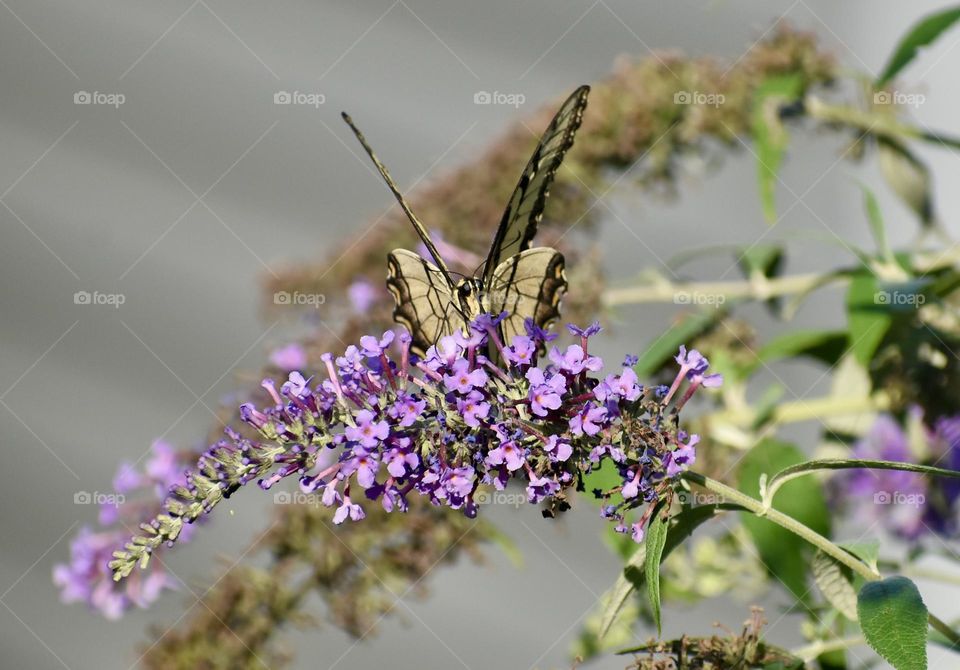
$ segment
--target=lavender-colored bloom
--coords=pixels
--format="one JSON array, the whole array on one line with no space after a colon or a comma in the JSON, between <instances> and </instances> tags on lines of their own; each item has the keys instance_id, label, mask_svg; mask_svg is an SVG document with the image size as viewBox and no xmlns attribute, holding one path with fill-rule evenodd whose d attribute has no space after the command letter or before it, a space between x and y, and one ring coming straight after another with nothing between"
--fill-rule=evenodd
<instances>
[{"instance_id":1,"label":"lavender-colored bloom","mask_svg":"<svg viewBox=\"0 0 960 670\"><path fill-rule=\"evenodd\" d=\"M457 408L467 425L477 429L481 425L480 420L486 418L489 414L491 408L490 403L484 401L484 396L477 391L471 391L466 397L457 399Z\"/></svg>"},{"instance_id":2,"label":"lavender-colored bloom","mask_svg":"<svg viewBox=\"0 0 960 670\"><path fill-rule=\"evenodd\" d=\"M688 469L695 462L696 456L696 445L700 439L698 435L691 435L685 444L679 444L676 449L668 453L666 464L666 473L668 477L673 477Z\"/></svg>"},{"instance_id":3,"label":"lavender-colored bloom","mask_svg":"<svg viewBox=\"0 0 960 670\"><path fill-rule=\"evenodd\" d=\"M481 369L470 369L470 362L465 359L459 359L453 364L451 374L444 375L444 380L447 390L463 394L467 394L476 387L485 385L488 380L488 375Z\"/></svg>"},{"instance_id":4,"label":"lavender-colored bloom","mask_svg":"<svg viewBox=\"0 0 960 670\"><path fill-rule=\"evenodd\" d=\"M502 464L511 472L515 471L523 467L525 460L523 451L513 440L508 440L503 442L497 447L489 451L486 459L486 463L494 466Z\"/></svg>"},{"instance_id":5,"label":"lavender-colored bloom","mask_svg":"<svg viewBox=\"0 0 960 670\"><path fill-rule=\"evenodd\" d=\"M567 329L573 334L582 337L590 337L597 334L603 330L598 320L594 322L584 329L579 327L574 324L568 324Z\"/></svg>"},{"instance_id":6,"label":"lavender-colored bloom","mask_svg":"<svg viewBox=\"0 0 960 670\"><path fill-rule=\"evenodd\" d=\"M570 431L575 435L585 434L591 436L597 435L600 431L602 427L596 422L601 422L606 418L607 412L606 408L602 407L589 407L584 411L573 416L569 422Z\"/></svg>"},{"instance_id":7,"label":"lavender-colored bloom","mask_svg":"<svg viewBox=\"0 0 960 670\"><path fill-rule=\"evenodd\" d=\"M623 367L627 368L631 368L635 366L639 361L639 357L633 354L626 354L623 364Z\"/></svg>"},{"instance_id":8,"label":"lavender-colored bloom","mask_svg":"<svg viewBox=\"0 0 960 670\"><path fill-rule=\"evenodd\" d=\"M123 462L118 467L117 472L113 480L113 489L119 493L126 493L132 490L140 487L143 483L143 478L137 470L134 465L128 462Z\"/></svg>"},{"instance_id":9,"label":"lavender-colored bloom","mask_svg":"<svg viewBox=\"0 0 960 670\"><path fill-rule=\"evenodd\" d=\"M393 404L388 411L389 416L397 421L399 427L410 427L421 416L426 407L426 401L409 394L401 394Z\"/></svg>"},{"instance_id":10,"label":"lavender-colored bloom","mask_svg":"<svg viewBox=\"0 0 960 670\"><path fill-rule=\"evenodd\" d=\"M348 440L358 442L364 447L369 449L375 447L388 436L390 431L389 424L385 421L375 421L375 414L369 410L364 409L359 411L355 418L356 426L346 426L344 433Z\"/></svg>"},{"instance_id":11,"label":"lavender-colored bloom","mask_svg":"<svg viewBox=\"0 0 960 670\"><path fill-rule=\"evenodd\" d=\"M407 509L406 495L413 491L430 502L475 515L478 507L471 497L479 482L503 490L511 479L522 480L531 501L543 501L575 486L582 477L609 459L621 474L621 486L598 493L613 510L608 516L626 531L628 513L672 495L669 478L688 468L695 456L696 436L686 437L666 415L680 407L696 389L694 383L673 409L669 408L671 390L660 396L642 393L635 373L629 366L601 381L591 374L602 369L601 358L588 355L584 342L550 350L550 362L537 364L538 347L555 337L532 323L510 342L495 342L498 317L488 315L473 322L471 331L443 337L422 359L410 355L409 335L360 338L361 347L349 346L342 356L321 355L326 378L310 384L295 370L279 392L270 379L263 385L272 402L263 408L243 404L240 416L261 433L257 441L232 432L207 450L184 486L172 490L166 504L167 517L190 523L220 500L208 491L230 490L254 481L265 490L287 476L297 476L304 490L322 490L323 505L335 508L334 522L363 519L363 508L349 497L352 485L363 489L363 498L380 503L386 511ZM177 538L160 532L150 537L139 537L110 564L122 578L129 575L146 551ZM706 361L698 353L680 350L681 379L706 372ZM492 340L505 354L498 363L485 358ZM597 332L597 326L572 330L584 340Z\"/></svg>"},{"instance_id":12,"label":"lavender-colored bloom","mask_svg":"<svg viewBox=\"0 0 960 670\"><path fill-rule=\"evenodd\" d=\"M525 319L524 324L527 335L533 340L538 343L544 343L549 342L557 338L557 334L549 332L538 325L533 319L529 317Z\"/></svg>"},{"instance_id":13,"label":"lavender-colored bloom","mask_svg":"<svg viewBox=\"0 0 960 670\"><path fill-rule=\"evenodd\" d=\"M342 505L336 511L332 519L334 524L338 525L343 523L348 517L352 520L359 521L365 518L365 514L362 508L359 504L352 503L350 496L344 496Z\"/></svg>"},{"instance_id":14,"label":"lavender-colored bloom","mask_svg":"<svg viewBox=\"0 0 960 670\"><path fill-rule=\"evenodd\" d=\"M379 340L372 336L362 336L360 339L361 348L364 355L371 358L379 358L394 340L395 335L393 331L386 331Z\"/></svg>"},{"instance_id":15,"label":"lavender-colored bloom","mask_svg":"<svg viewBox=\"0 0 960 670\"><path fill-rule=\"evenodd\" d=\"M537 343L531 338L524 335L518 335L514 337L511 345L505 348L504 355L508 362L518 366L525 366L531 364L535 359L537 351Z\"/></svg>"},{"instance_id":16,"label":"lavender-colored bloom","mask_svg":"<svg viewBox=\"0 0 960 670\"><path fill-rule=\"evenodd\" d=\"M674 358L681 367L681 373L691 377L694 374L702 374L709 366L708 360L698 351L694 349L688 352L685 346L681 344L679 354Z\"/></svg>"},{"instance_id":17,"label":"lavender-colored bloom","mask_svg":"<svg viewBox=\"0 0 960 670\"><path fill-rule=\"evenodd\" d=\"M556 364L560 369L575 375L580 373L586 370L595 371L602 369L602 361L599 357L587 355L579 344L574 344L567 347L566 352L562 353L557 347L553 347L549 354L550 360Z\"/></svg>"},{"instance_id":18,"label":"lavender-colored bloom","mask_svg":"<svg viewBox=\"0 0 960 670\"><path fill-rule=\"evenodd\" d=\"M365 315L377 298L377 293L376 289L372 283L365 279L359 279L350 284L347 291L348 297L355 312Z\"/></svg>"},{"instance_id":19,"label":"lavender-colored bloom","mask_svg":"<svg viewBox=\"0 0 960 670\"><path fill-rule=\"evenodd\" d=\"M306 367L307 363L307 356L303 347L298 343L291 343L273 350L270 354L269 358L272 364L278 368L287 372L295 370L300 370Z\"/></svg>"},{"instance_id":20,"label":"lavender-colored bloom","mask_svg":"<svg viewBox=\"0 0 960 670\"><path fill-rule=\"evenodd\" d=\"M530 368L525 375L531 385L528 395L531 405L531 411L536 415L542 417L547 416L550 410L557 410L561 405L561 397L566 387L566 380L562 375L554 374L548 377L538 368Z\"/></svg>"}]
</instances>

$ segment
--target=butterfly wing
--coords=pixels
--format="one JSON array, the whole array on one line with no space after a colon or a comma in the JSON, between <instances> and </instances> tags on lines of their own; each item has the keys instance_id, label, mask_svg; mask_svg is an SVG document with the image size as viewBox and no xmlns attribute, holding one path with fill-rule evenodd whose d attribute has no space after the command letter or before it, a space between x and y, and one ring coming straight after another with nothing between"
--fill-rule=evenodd
<instances>
[{"instance_id":1,"label":"butterfly wing","mask_svg":"<svg viewBox=\"0 0 960 670\"><path fill-rule=\"evenodd\" d=\"M452 334L465 326L465 320L456 307L451 289L443 272L437 267L413 252L402 249L397 249L388 254L388 266L387 287L395 301L394 320L407 328L413 338L412 350L421 356L443 336Z\"/></svg>"},{"instance_id":2,"label":"butterfly wing","mask_svg":"<svg viewBox=\"0 0 960 670\"><path fill-rule=\"evenodd\" d=\"M563 104L545 131L525 168L506 208L484 266L483 279L488 287L500 263L528 249L542 217L550 186L567 152L573 144L576 132L580 126L590 87L581 85Z\"/></svg>"},{"instance_id":3,"label":"butterfly wing","mask_svg":"<svg viewBox=\"0 0 960 670\"><path fill-rule=\"evenodd\" d=\"M495 268L487 293L490 313L497 314L505 310L508 314L500 325L501 335L505 344L509 344L516 334L525 334L524 322L528 317L541 327L545 327L560 317L559 304L567 285L563 255L551 248L539 247L524 251L511 257Z\"/></svg>"}]
</instances>

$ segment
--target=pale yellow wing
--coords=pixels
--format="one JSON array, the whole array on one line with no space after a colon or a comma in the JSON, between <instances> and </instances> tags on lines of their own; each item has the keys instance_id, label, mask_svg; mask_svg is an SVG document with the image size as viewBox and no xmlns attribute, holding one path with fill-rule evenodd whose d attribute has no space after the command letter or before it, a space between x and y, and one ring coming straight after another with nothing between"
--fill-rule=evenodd
<instances>
[{"instance_id":1,"label":"pale yellow wing","mask_svg":"<svg viewBox=\"0 0 960 670\"><path fill-rule=\"evenodd\" d=\"M551 248L539 247L521 252L502 262L493 272L490 285L487 289L488 308L494 315L506 310L508 316L501 322L500 331L505 344L509 344L515 334L526 334L524 321L530 317L538 325L544 328L560 317L560 302L567 285L563 255Z\"/></svg>"},{"instance_id":2,"label":"pale yellow wing","mask_svg":"<svg viewBox=\"0 0 960 670\"><path fill-rule=\"evenodd\" d=\"M396 304L393 314L394 320L407 328L413 339L412 350L422 357L428 348L438 342L441 337L452 334L465 326L465 320L456 307L453 295L443 272L437 267L413 252L402 249L397 249L388 254L388 272L386 284Z\"/></svg>"}]
</instances>

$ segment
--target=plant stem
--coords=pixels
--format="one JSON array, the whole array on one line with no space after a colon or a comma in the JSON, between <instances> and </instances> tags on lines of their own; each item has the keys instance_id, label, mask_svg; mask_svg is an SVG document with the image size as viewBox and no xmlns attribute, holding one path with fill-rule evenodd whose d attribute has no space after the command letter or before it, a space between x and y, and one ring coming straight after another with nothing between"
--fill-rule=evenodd
<instances>
[{"instance_id":1,"label":"plant stem","mask_svg":"<svg viewBox=\"0 0 960 670\"><path fill-rule=\"evenodd\" d=\"M805 662L809 662L828 652L847 649L851 647L858 646L866 644L866 640L861 636L853 636L845 638L841 638L825 641L819 641L790 651L791 654L799 658Z\"/></svg>"},{"instance_id":2,"label":"plant stem","mask_svg":"<svg viewBox=\"0 0 960 670\"><path fill-rule=\"evenodd\" d=\"M809 273L767 278L761 277L749 280L705 282L674 282L664 279L653 280L640 285L607 289L602 293L603 306L610 307L632 304L680 302L679 296L709 296L715 299L721 296L726 300L740 299L763 301L772 298L804 293L833 282L846 281L848 270L842 270L831 273ZM960 260L960 245L953 245L938 252L920 252L914 255L912 265L915 273L926 274L952 265Z\"/></svg>"},{"instance_id":3,"label":"plant stem","mask_svg":"<svg viewBox=\"0 0 960 670\"><path fill-rule=\"evenodd\" d=\"M840 398L831 396L806 400L787 401L775 406L770 417L771 423L779 425L824 417L868 411L884 411L890 407L889 395L881 392L869 397ZM742 409L729 409L707 414L702 417L705 422L720 421L732 423L741 426L749 426L753 424L758 414L755 410L748 408Z\"/></svg>"},{"instance_id":4,"label":"plant stem","mask_svg":"<svg viewBox=\"0 0 960 670\"><path fill-rule=\"evenodd\" d=\"M831 105L814 96L807 96L804 102L804 108L808 117L829 123L836 123L852 127L869 134L900 139L919 139L951 148L960 148L960 139L925 130L900 122L896 117L886 113L877 113L849 107Z\"/></svg>"},{"instance_id":5,"label":"plant stem","mask_svg":"<svg viewBox=\"0 0 960 670\"><path fill-rule=\"evenodd\" d=\"M763 517L797 535L869 581L876 581L882 578L880 574L848 552L821 535L795 519L771 507L767 507L760 501L718 481L700 474L688 471L682 474L682 478L720 495L727 501L740 505L758 516ZM929 624L956 645L960 645L960 635L944 622L932 614L928 614Z\"/></svg>"},{"instance_id":6,"label":"plant stem","mask_svg":"<svg viewBox=\"0 0 960 670\"><path fill-rule=\"evenodd\" d=\"M761 279L750 281L689 282L675 283L667 281L654 284L605 290L602 298L605 306L611 307L624 304L637 304L675 301L681 296L708 295L712 297L721 296L727 299L742 298L754 300L766 300L771 298L799 293L812 289L824 278L818 272Z\"/></svg>"}]
</instances>

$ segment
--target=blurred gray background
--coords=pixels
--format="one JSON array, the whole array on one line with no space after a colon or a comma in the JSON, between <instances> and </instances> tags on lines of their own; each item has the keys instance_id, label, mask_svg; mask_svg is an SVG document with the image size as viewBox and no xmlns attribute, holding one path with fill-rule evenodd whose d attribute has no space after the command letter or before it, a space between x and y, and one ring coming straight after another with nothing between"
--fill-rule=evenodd
<instances>
[{"instance_id":1,"label":"blurred gray background","mask_svg":"<svg viewBox=\"0 0 960 670\"><path fill-rule=\"evenodd\" d=\"M391 195L368 171L338 113L349 109L404 188L470 159L509 125L543 103L608 73L616 56L666 48L736 60L779 19L814 31L850 68L876 73L907 26L940 3L803 1L646 3L612 0L591 2L387 0L346 3L195 0L72 3L46 0L0 0L0 316L0 436L5 464L0 469L0 668L127 668L138 661L134 650L148 624L171 625L194 600L188 593L168 594L154 607L111 624L77 606L63 607L50 580L52 564L66 559L75 524L95 522L95 508L72 504L75 491L108 490L118 460L136 460L159 435L185 446L199 443L214 421L209 410L291 332L259 311L259 281L287 263L321 258L390 207ZM407 599L374 640L357 645L335 630L290 635L301 667L508 667L567 668L565 654L585 615L616 576L618 563L602 545L595 507L581 506L560 522L545 523L536 510L490 510L526 556L520 570L495 553L490 565L438 569L429 579L433 594L425 603ZM693 244L750 243L767 232L756 197L753 159L743 151L718 174L684 177L681 202L657 202L620 187L606 198L612 212L599 233L612 281L625 284L640 268L659 264ZM802 197L766 239L794 241L789 271L804 271L851 260L841 244L823 249L832 232L869 245L855 177L877 186L895 244L909 241L916 227L908 212L881 186L874 167L837 162L841 146L836 136L803 136L787 159L778 193L782 211ZM269 514L267 498L250 490L218 508L213 524L167 561L187 581L207 578L216 554L238 555ZM902 79L927 98L914 117L931 127L957 132L959 36L955 31L919 58ZM616 360L643 347L676 307L623 308L602 346ZM749 604L730 599L666 610L665 633L705 633L716 618L731 626L747 616ZM941 213L959 208L957 156L930 149ZM798 316L801 325L838 323L840 296L826 293ZM792 368L784 376L796 397L826 391L818 371ZM524 106L474 105L475 91L523 93ZM122 307L74 304L76 291L124 294ZM273 104L278 90L324 94L321 106ZM121 107L73 104L79 91L124 95ZM948 620L959 613L955 598L926 588L925 597ZM772 625L770 637L786 644L799 642L794 619ZM756 322L766 334L785 328L756 311ZM693 269L704 278L725 270L727 261ZM955 668L960 662L939 652L930 667ZM595 667L623 668L622 660L608 658Z\"/></svg>"}]
</instances>

